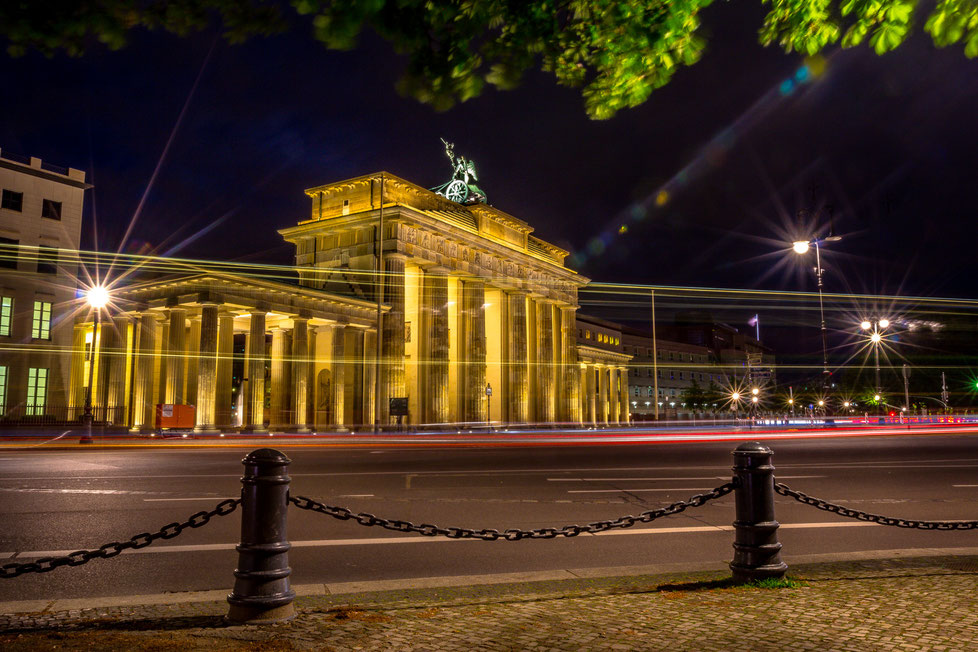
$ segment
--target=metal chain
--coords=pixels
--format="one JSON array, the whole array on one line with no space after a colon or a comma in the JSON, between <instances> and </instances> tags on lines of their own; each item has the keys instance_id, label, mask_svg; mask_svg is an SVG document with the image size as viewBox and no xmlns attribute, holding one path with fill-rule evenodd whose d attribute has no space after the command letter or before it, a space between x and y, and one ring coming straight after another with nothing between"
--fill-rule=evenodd
<instances>
[{"instance_id":1,"label":"metal chain","mask_svg":"<svg viewBox=\"0 0 978 652\"><path fill-rule=\"evenodd\" d=\"M79 550L62 557L44 557L32 562L6 564L0 567L0 578L14 578L26 573L42 573L49 572L61 566L79 566L98 558L107 559L121 554L124 550L145 548L160 539L171 539L181 534L184 530L202 527L216 516L225 516L234 512L240 503L241 499L228 499L220 502L212 511L200 511L190 516L186 521L169 523L153 533L145 532L135 535L128 540L108 543L94 550Z\"/></svg>"},{"instance_id":2,"label":"metal chain","mask_svg":"<svg viewBox=\"0 0 978 652\"><path fill-rule=\"evenodd\" d=\"M822 510L838 514L842 516L889 526L930 530L967 530L978 529L978 521L929 521L898 518L884 516L853 509L812 497L802 492L794 490L781 483L775 483L774 488L777 493Z\"/></svg>"},{"instance_id":3,"label":"metal chain","mask_svg":"<svg viewBox=\"0 0 978 652\"><path fill-rule=\"evenodd\" d=\"M456 527L440 527L429 524L417 525L408 521L381 518L369 513L355 513L346 508L327 505L305 496L290 496L289 501L299 508L324 514L340 520L354 520L363 526L377 526L399 532L411 532L427 536L443 536L455 539L479 539L489 541L501 539L512 541L524 539L551 539L559 536L572 537L584 533L593 534L613 529L631 527L638 523L648 523L662 517L677 514L690 507L697 507L728 494L736 488L736 482L729 482L703 494L695 495L688 500L674 503L668 506L644 512L637 516L626 515L614 520L593 522L585 525L567 525L560 528L542 528L529 530L507 529L501 532L495 529L475 529Z\"/></svg>"}]
</instances>

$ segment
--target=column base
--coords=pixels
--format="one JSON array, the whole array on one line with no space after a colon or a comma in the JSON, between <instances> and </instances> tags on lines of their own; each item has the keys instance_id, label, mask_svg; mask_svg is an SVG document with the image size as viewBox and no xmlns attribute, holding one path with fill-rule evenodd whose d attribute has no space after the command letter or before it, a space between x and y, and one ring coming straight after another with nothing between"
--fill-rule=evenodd
<instances>
[{"instance_id":1,"label":"column base","mask_svg":"<svg viewBox=\"0 0 978 652\"><path fill-rule=\"evenodd\" d=\"M193 430L193 434L215 435L220 434L223 432L214 425L200 425L202 426L196 426Z\"/></svg>"},{"instance_id":2,"label":"column base","mask_svg":"<svg viewBox=\"0 0 978 652\"><path fill-rule=\"evenodd\" d=\"M296 614L294 604L290 602L279 607L265 608L254 606L230 605L228 613L225 617L226 621L233 624L267 624L291 620Z\"/></svg>"},{"instance_id":3,"label":"column base","mask_svg":"<svg viewBox=\"0 0 978 652\"><path fill-rule=\"evenodd\" d=\"M309 428L304 426L302 427L297 428L293 431L297 434L308 434L312 432L314 432Z\"/></svg>"},{"instance_id":4,"label":"column base","mask_svg":"<svg viewBox=\"0 0 978 652\"><path fill-rule=\"evenodd\" d=\"M240 434L268 434L269 430L263 426L248 426L246 427L242 427L239 431Z\"/></svg>"}]
</instances>

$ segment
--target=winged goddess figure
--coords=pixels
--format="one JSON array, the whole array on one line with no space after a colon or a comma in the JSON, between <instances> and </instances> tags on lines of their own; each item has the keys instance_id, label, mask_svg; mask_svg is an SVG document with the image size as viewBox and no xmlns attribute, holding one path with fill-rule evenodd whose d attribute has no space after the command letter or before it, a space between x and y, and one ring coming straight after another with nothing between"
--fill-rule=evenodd
<instances>
[{"instance_id":1,"label":"winged goddess figure","mask_svg":"<svg viewBox=\"0 0 978 652\"><path fill-rule=\"evenodd\" d=\"M450 182L432 190L451 200L462 204L487 203L486 194L472 182L478 180L474 162L462 156L456 156L454 149L454 143L450 143L442 138L446 153L452 166L453 174Z\"/></svg>"}]
</instances>

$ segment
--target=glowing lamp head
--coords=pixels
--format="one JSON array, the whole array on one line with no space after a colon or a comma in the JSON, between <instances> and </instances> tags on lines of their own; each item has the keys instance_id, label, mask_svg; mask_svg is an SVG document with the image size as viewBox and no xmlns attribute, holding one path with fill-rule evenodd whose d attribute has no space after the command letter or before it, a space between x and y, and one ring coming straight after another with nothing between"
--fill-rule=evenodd
<instances>
[{"instance_id":1,"label":"glowing lamp head","mask_svg":"<svg viewBox=\"0 0 978 652\"><path fill-rule=\"evenodd\" d=\"M880 328L887 328L890 324L889 320L887 319L883 319L879 320L878 324Z\"/></svg>"},{"instance_id":2,"label":"glowing lamp head","mask_svg":"<svg viewBox=\"0 0 978 652\"><path fill-rule=\"evenodd\" d=\"M794 400L790 398L789 397L788 402L789 405L793 405Z\"/></svg>"},{"instance_id":3,"label":"glowing lamp head","mask_svg":"<svg viewBox=\"0 0 978 652\"><path fill-rule=\"evenodd\" d=\"M757 396L753 396L751 400L752 400L753 403L757 403L759 400Z\"/></svg>"},{"instance_id":4,"label":"glowing lamp head","mask_svg":"<svg viewBox=\"0 0 978 652\"><path fill-rule=\"evenodd\" d=\"M818 403L819 406L822 407L823 407L825 403L824 400L819 400Z\"/></svg>"},{"instance_id":5,"label":"glowing lamp head","mask_svg":"<svg viewBox=\"0 0 978 652\"><path fill-rule=\"evenodd\" d=\"M881 334L877 332L874 332L870 337L872 343L876 344L880 342L882 338Z\"/></svg>"},{"instance_id":6,"label":"glowing lamp head","mask_svg":"<svg viewBox=\"0 0 978 652\"><path fill-rule=\"evenodd\" d=\"M794 241L793 244L793 249L795 253L800 254L804 254L809 251L810 245L808 241Z\"/></svg>"},{"instance_id":7,"label":"glowing lamp head","mask_svg":"<svg viewBox=\"0 0 978 652\"><path fill-rule=\"evenodd\" d=\"M871 322L867 320L865 320L860 323L860 328L864 330L869 330L872 326Z\"/></svg>"},{"instance_id":8,"label":"glowing lamp head","mask_svg":"<svg viewBox=\"0 0 978 652\"><path fill-rule=\"evenodd\" d=\"M845 408L846 408L850 407L850 403L847 401L843 404Z\"/></svg>"},{"instance_id":9,"label":"glowing lamp head","mask_svg":"<svg viewBox=\"0 0 978 652\"><path fill-rule=\"evenodd\" d=\"M109 302L109 294L107 289L103 286L97 285L89 289L86 293L86 299L90 306L97 309L103 308Z\"/></svg>"},{"instance_id":10,"label":"glowing lamp head","mask_svg":"<svg viewBox=\"0 0 978 652\"><path fill-rule=\"evenodd\" d=\"M755 387L756 388L752 388L751 393L755 396L757 396L759 393L759 389Z\"/></svg>"},{"instance_id":11,"label":"glowing lamp head","mask_svg":"<svg viewBox=\"0 0 978 652\"><path fill-rule=\"evenodd\" d=\"M731 396L731 399L734 401L738 401L740 398L740 394L737 392L733 392Z\"/></svg>"},{"instance_id":12,"label":"glowing lamp head","mask_svg":"<svg viewBox=\"0 0 978 652\"><path fill-rule=\"evenodd\" d=\"M874 396L874 400L877 401L881 400L881 396L879 394L875 394Z\"/></svg>"}]
</instances>

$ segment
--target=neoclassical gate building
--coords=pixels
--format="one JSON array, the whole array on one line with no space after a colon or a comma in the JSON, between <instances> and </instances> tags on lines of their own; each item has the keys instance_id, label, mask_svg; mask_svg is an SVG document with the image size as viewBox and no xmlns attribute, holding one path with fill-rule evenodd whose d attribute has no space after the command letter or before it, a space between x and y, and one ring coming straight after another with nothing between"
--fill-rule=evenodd
<instances>
[{"instance_id":1,"label":"neoclassical gate building","mask_svg":"<svg viewBox=\"0 0 978 652\"><path fill-rule=\"evenodd\" d=\"M484 203L461 204L385 172L307 189L312 208L308 218L278 233L296 247L297 284L205 269L135 282L114 289L111 315L94 335L91 320L76 324L71 369L71 404L83 406L89 372L94 370L94 404L103 408L108 421L144 431L154 426L156 404L195 404L197 430L323 430L394 424L390 398L407 405L406 423L413 426L448 424L614 423L627 421L627 374L617 374L607 382L582 384L589 362L578 357L576 318L578 288L589 281L564 265L567 252L534 236L528 224ZM595 392L598 405L615 406L595 415Z\"/></svg>"}]
</instances>

